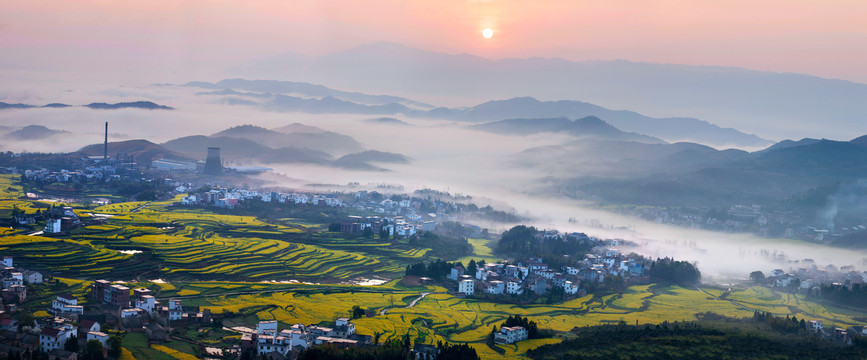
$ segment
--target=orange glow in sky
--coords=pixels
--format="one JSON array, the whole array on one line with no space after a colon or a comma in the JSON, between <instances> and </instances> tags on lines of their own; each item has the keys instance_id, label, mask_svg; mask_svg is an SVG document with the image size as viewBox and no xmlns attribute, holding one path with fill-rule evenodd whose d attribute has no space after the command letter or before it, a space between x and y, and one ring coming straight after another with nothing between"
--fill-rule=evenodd
<instances>
[{"instance_id":1,"label":"orange glow in sky","mask_svg":"<svg viewBox=\"0 0 867 360\"><path fill-rule=\"evenodd\" d=\"M44 62L54 50L61 57L75 50L116 57L152 56L161 61L209 62L229 64L290 52L316 56L376 41L390 41L425 50L453 53L468 53L490 58L521 57L558 57L574 61L618 59L663 63L735 66L761 70L804 73L867 83L867 14L867 0L618 0L596 1L556 0L545 1L497 0L241 1L181 1L157 0L132 2L101 0L66 2L36 0L2 2L0 9L0 64L31 63L30 57ZM487 41L477 35L486 28L495 29L496 41Z\"/></svg>"}]
</instances>

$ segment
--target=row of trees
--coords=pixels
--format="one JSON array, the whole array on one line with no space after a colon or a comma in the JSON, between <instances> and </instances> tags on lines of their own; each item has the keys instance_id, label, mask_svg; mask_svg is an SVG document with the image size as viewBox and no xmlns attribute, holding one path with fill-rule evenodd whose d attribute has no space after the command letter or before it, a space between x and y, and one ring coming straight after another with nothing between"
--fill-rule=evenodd
<instances>
[{"instance_id":1,"label":"row of trees","mask_svg":"<svg viewBox=\"0 0 867 360\"><path fill-rule=\"evenodd\" d=\"M460 262L446 262L440 259L437 259L427 264L427 265L423 262L415 263L417 264L407 265L405 274L409 276L429 277L430 278L439 281L444 279L450 272L452 267L464 265Z\"/></svg>"},{"instance_id":2,"label":"row of trees","mask_svg":"<svg viewBox=\"0 0 867 360\"><path fill-rule=\"evenodd\" d=\"M648 272L648 275L651 277L652 281L672 284L685 285L693 285L698 283L701 279L701 273L693 264L686 261L677 261L671 258L667 258L658 259L654 262Z\"/></svg>"},{"instance_id":3,"label":"row of trees","mask_svg":"<svg viewBox=\"0 0 867 360\"><path fill-rule=\"evenodd\" d=\"M558 344L545 345L528 351L528 356L533 360L588 359L608 360L613 357L627 359L717 359L726 358L749 359L865 359L867 351L859 346L841 346L831 341L802 332L770 331L758 331L765 326L757 326L759 320L722 318L721 320L694 322L665 322L655 325L628 325L622 321L616 325L604 325L589 327L577 327L572 331L577 335ZM797 328L791 319L768 317L761 321L780 322L779 326L784 326L791 329Z\"/></svg>"},{"instance_id":4,"label":"row of trees","mask_svg":"<svg viewBox=\"0 0 867 360\"><path fill-rule=\"evenodd\" d=\"M844 285L821 284L817 292L807 292L807 298L819 298L832 301L838 303L849 306L861 308L867 308L867 285L861 284L852 284L848 287Z\"/></svg>"},{"instance_id":5,"label":"row of trees","mask_svg":"<svg viewBox=\"0 0 867 360\"><path fill-rule=\"evenodd\" d=\"M785 318L756 310L753 316L753 321L765 323L773 329L779 332L796 334L807 329L807 325L805 319L798 320L796 316L789 317L788 314Z\"/></svg>"},{"instance_id":6,"label":"row of trees","mask_svg":"<svg viewBox=\"0 0 867 360\"><path fill-rule=\"evenodd\" d=\"M319 346L315 346L305 351L300 357L301 360L404 360L409 358L411 346L410 337L406 334L398 339L392 339L388 341L382 346L350 347L340 347L328 344ZM438 342L437 345L438 352L437 359L462 360L480 360L475 349L467 344L453 344Z\"/></svg>"},{"instance_id":7,"label":"row of trees","mask_svg":"<svg viewBox=\"0 0 867 360\"><path fill-rule=\"evenodd\" d=\"M546 238L544 237L536 238L541 232L534 227L522 225L518 225L510 229L503 233L501 238L494 249L498 253L509 255L517 255L520 257L539 257L544 258L548 261L557 261L554 259L562 259L564 255L583 255L591 251L594 244L587 237L581 237L565 236Z\"/></svg>"}]
</instances>

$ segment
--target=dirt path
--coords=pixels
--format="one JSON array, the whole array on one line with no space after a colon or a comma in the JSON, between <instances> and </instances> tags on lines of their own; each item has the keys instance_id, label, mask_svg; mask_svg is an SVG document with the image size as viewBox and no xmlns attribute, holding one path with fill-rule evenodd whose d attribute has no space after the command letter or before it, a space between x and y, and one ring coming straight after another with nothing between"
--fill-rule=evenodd
<instances>
[{"instance_id":1,"label":"dirt path","mask_svg":"<svg viewBox=\"0 0 867 360\"><path fill-rule=\"evenodd\" d=\"M412 301L409 305L404 307L405 308L411 308L415 306L418 302L428 295L432 294L434 293L426 292L422 292L424 293L420 293L420 296ZM390 308L386 308L381 310L379 314L385 316Z\"/></svg>"},{"instance_id":2,"label":"dirt path","mask_svg":"<svg viewBox=\"0 0 867 360\"><path fill-rule=\"evenodd\" d=\"M733 300L725 299L720 299L711 294L696 286L696 289L705 294L709 296L713 297L713 300L725 301L730 303L741 309L753 311L757 311L758 309L749 307L737 302Z\"/></svg>"},{"instance_id":3,"label":"dirt path","mask_svg":"<svg viewBox=\"0 0 867 360\"><path fill-rule=\"evenodd\" d=\"M243 295L262 294L280 292L290 292L300 290L297 288L287 287L287 288L250 291L228 292L222 293L202 294L162 297L155 298L159 300L195 298L201 298L225 296ZM399 290L394 290L356 289L348 290L342 287L332 287L325 286L321 287L317 287L316 290L344 290L347 292L351 291L356 292L379 293L392 293L401 291ZM309 290L309 288L299 289L302 290Z\"/></svg>"}]
</instances>

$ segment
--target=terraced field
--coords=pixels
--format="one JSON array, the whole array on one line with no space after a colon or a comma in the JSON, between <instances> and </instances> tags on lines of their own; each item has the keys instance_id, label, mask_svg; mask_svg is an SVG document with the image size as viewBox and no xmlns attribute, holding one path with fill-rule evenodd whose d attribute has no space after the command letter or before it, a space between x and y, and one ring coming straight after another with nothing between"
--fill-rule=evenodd
<instances>
[{"instance_id":1,"label":"terraced field","mask_svg":"<svg viewBox=\"0 0 867 360\"><path fill-rule=\"evenodd\" d=\"M854 325L861 322L849 315L833 311L822 305L804 300L801 296L777 293L764 287L747 288L731 294L738 294L738 301L716 300L720 290L709 289L710 295L695 288L644 286L633 286L624 293L596 298L589 296L554 305L539 304L523 305L499 304L470 299L463 299L442 293L430 294L411 308L404 307L418 296L418 292L395 290L391 293L309 293L283 292L252 295L209 297L198 300L198 304L218 313L228 311L241 314L246 309L263 309L250 315L231 320L234 325L252 326L258 320L277 320L285 324L300 323L308 324L332 321L339 316L345 316L353 304L374 310L389 308L388 314L355 320L360 333L369 334L382 333L382 340L407 332L427 343L439 341L466 342L474 346L484 359L502 359L520 357L529 349L559 340L553 339L540 339L507 346L497 345L499 352L484 344L485 337L490 333L492 326L501 324L508 316L515 314L531 317L541 328L564 332L576 327L624 321L628 323L654 324L666 321L696 320L695 314L709 311L732 317L752 317L754 304L776 309L776 315L795 315L801 318L822 320L827 325ZM427 291L443 290L431 288Z\"/></svg>"},{"instance_id":2,"label":"terraced field","mask_svg":"<svg viewBox=\"0 0 867 360\"><path fill-rule=\"evenodd\" d=\"M92 213L111 215L105 222L76 229L63 237L22 237L6 229L0 234L0 250L16 257L18 261L36 269L50 270L62 276L90 278L135 279L163 278L177 280L302 280L322 282L338 282L360 277L393 277L401 275L406 265L422 260L430 249L412 247L399 241L375 238L371 239L347 238L340 234L326 232L321 225L297 224L286 218L279 224L265 223L254 217L216 214L198 210L181 210L168 208L172 202L130 202L101 206L91 210L76 209L81 217ZM3 200L27 205L27 201Z\"/></svg>"}]
</instances>

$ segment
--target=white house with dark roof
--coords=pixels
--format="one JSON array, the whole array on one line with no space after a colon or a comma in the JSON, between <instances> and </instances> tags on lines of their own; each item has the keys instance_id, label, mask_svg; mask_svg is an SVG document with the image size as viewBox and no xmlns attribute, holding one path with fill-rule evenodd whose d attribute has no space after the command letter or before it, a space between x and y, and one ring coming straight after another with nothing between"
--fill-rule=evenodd
<instances>
[{"instance_id":1,"label":"white house with dark roof","mask_svg":"<svg viewBox=\"0 0 867 360\"><path fill-rule=\"evenodd\" d=\"M58 313L62 313L83 314L83 306L78 305L78 299L71 295L67 293L63 293L56 296L56 297L52 302L52 309Z\"/></svg>"},{"instance_id":2,"label":"white house with dark roof","mask_svg":"<svg viewBox=\"0 0 867 360\"><path fill-rule=\"evenodd\" d=\"M515 279L511 279L513 280L508 281L506 285L506 293L509 294L518 295L523 294L523 288L522 284L519 280Z\"/></svg>"},{"instance_id":3,"label":"white house with dark roof","mask_svg":"<svg viewBox=\"0 0 867 360\"><path fill-rule=\"evenodd\" d=\"M458 292L465 295L465 296L469 296L474 294L474 280L470 279L463 279L459 281L458 286Z\"/></svg>"},{"instance_id":4,"label":"white house with dark roof","mask_svg":"<svg viewBox=\"0 0 867 360\"><path fill-rule=\"evenodd\" d=\"M77 333L77 328L67 324L57 328L49 327L43 327L40 336L40 347L42 351L47 352L56 349L63 349L64 345L68 338L73 336Z\"/></svg>"},{"instance_id":5,"label":"white house with dark roof","mask_svg":"<svg viewBox=\"0 0 867 360\"><path fill-rule=\"evenodd\" d=\"M499 332L495 333L495 342L501 344L510 344L524 340L528 340L528 333L526 329L522 327L518 326L512 327L508 327L502 326Z\"/></svg>"}]
</instances>

